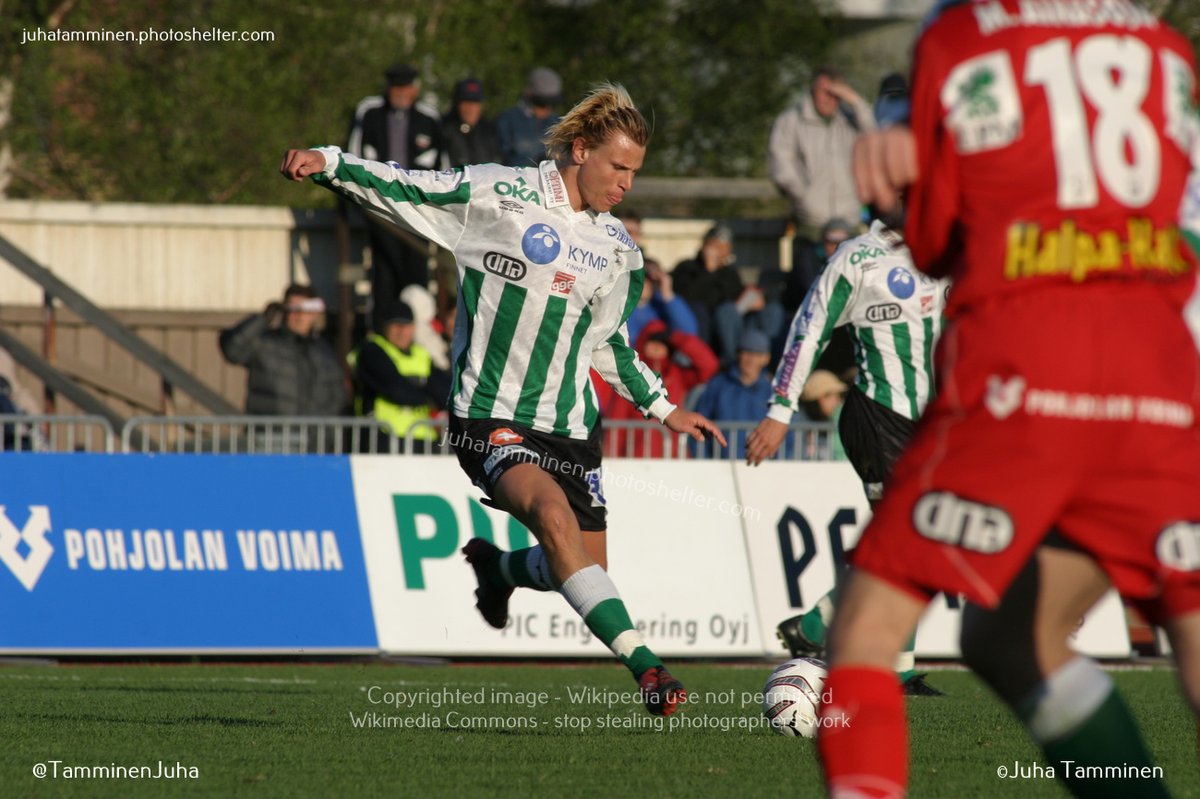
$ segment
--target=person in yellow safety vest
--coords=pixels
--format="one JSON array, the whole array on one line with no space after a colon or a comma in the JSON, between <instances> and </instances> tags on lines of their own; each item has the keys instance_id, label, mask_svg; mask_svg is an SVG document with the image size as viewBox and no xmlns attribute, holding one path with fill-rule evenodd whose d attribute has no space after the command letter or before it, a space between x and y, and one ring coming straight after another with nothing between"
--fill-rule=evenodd
<instances>
[{"instance_id":1,"label":"person in yellow safety vest","mask_svg":"<svg viewBox=\"0 0 1200 799\"><path fill-rule=\"evenodd\" d=\"M387 304L378 316L381 332L372 333L347 357L356 383L355 414L378 419L390 435L404 440L415 423L429 419L446 403L450 390L450 373L433 366L428 350L414 343L415 324L412 310L407 304L397 300ZM413 453L431 450L439 435L434 428L418 424L413 430ZM377 451L389 451L391 442L383 440Z\"/></svg>"}]
</instances>

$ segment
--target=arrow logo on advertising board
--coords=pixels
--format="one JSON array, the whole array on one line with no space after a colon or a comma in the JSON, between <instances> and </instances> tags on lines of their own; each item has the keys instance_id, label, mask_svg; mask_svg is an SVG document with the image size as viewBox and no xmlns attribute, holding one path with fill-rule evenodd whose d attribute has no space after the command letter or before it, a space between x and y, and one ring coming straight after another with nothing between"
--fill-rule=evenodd
<instances>
[{"instance_id":1,"label":"arrow logo on advertising board","mask_svg":"<svg viewBox=\"0 0 1200 799\"><path fill-rule=\"evenodd\" d=\"M46 538L51 529L48 506L29 506L29 518L19 531L7 515L5 506L0 505L0 559L28 591L32 591L54 552L54 548ZM22 555L17 549L23 542L28 549L28 555Z\"/></svg>"}]
</instances>

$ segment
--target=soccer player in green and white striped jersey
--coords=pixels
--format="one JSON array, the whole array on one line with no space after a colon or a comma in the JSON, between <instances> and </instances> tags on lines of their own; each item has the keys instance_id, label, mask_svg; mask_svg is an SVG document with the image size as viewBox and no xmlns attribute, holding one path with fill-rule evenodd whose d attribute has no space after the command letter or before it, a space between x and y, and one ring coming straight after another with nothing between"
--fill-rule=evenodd
<instances>
[{"instance_id":1,"label":"soccer player in green and white striped jersey","mask_svg":"<svg viewBox=\"0 0 1200 799\"><path fill-rule=\"evenodd\" d=\"M460 294L454 338L450 436L463 469L496 506L514 515L534 533L539 546L505 554L483 539L472 539L463 550L478 579L477 605L488 624L499 628L508 623L507 601L514 587L558 591L634 674L650 712L667 716L687 695L644 642L606 572L606 510L600 476L600 425L589 369L594 367L623 397L672 430L702 440L707 433L726 443L716 426L698 414L674 406L657 376L642 363L628 341L625 322L639 300L643 282L642 255L620 222L607 212L623 198L643 162L650 128L623 87L606 84L596 89L550 129L546 147L553 158L528 169L479 164L441 172L403 170L394 164L365 161L332 148L287 152L280 171L295 180L310 176L386 222L404 227L455 253Z\"/></svg>"},{"instance_id":2,"label":"soccer player in green and white striped jersey","mask_svg":"<svg viewBox=\"0 0 1200 799\"><path fill-rule=\"evenodd\" d=\"M949 283L933 279L915 269L900 233L876 219L867 233L843 242L809 291L793 322L787 348L774 378L775 395L764 419L747 439L747 459L752 466L774 455L785 435L804 385L837 327L847 326L855 345L858 378L847 394L839 421L839 431L845 451L863 482L870 503L880 500L884 481L910 439L917 419L930 399L934 388L933 352L941 327ZM807 613L780 623L778 632L793 654L812 654L821 648L836 598L836 587ZM912 640L896 667L908 693L921 694L937 693L913 670Z\"/></svg>"}]
</instances>

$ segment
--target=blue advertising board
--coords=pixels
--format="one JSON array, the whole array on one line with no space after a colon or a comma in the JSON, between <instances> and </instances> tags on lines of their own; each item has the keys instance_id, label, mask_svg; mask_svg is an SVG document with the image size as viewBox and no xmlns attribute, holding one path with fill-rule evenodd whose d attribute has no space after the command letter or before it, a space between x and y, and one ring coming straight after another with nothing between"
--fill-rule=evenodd
<instances>
[{"instance_id":1,"label":"blue advertising board","mask_svg":"<svg viewBox=\"0 0 1200 799\"><path fill-rule=\"evenodd\" d=\"M138 651L247 652L374 651L377 641L348 458L279 456L47 454L0 454L0 652Z\"/></svg>"}]
</instances>

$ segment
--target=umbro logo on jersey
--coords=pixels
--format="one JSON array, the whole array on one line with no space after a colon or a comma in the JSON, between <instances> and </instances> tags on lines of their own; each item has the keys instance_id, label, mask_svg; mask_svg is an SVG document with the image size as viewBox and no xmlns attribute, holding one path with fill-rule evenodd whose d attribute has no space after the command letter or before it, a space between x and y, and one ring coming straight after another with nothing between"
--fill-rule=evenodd
<instances>
[{"instance_id":1,"label":"umbro logo on jersey","mask_svg":"<svg viewBox=\"0 0 1200 799\"><path fill-rule=\"evenodd\" d=\"M873 305L868 307L866 313L866 317L869 322L878 323L895 320L901 316L902 310L899 304L895 303L886 303Z\"/></svg>"},{"instance_id":2,"label":"umbro logo on jersey","mask_svg":"<svg viewBox=\"0 0 1200 799\"><path fill-rule=\"evenodd\" d=\"M501 200L499 203L501 210L520 214L524 214L524 210L520 203L512 200Z\"/></svg>"},{"instance_id":3,"label":"umbro logo on jersey","mask_svg":"<svg viewBox=\"0 0 1200 799\"><path fill-rule=\"evenodd\" d=\"M484 266L488 271L510 280L519 281L523 279L527 272L526 264L518 259L493 251L485 254L483 261Z\"/></svg>"},{"instance_id":4,"label":"umbro logo on jersey","mask_svg":"<svg viewBox=\"0 0 1200 799\"><path fill-rule=\"evenodd\" d=\"M575 276L557 270L551 285L551 292L563 295L570 295L576 280Z\"/></svg>"}]
</instances>

